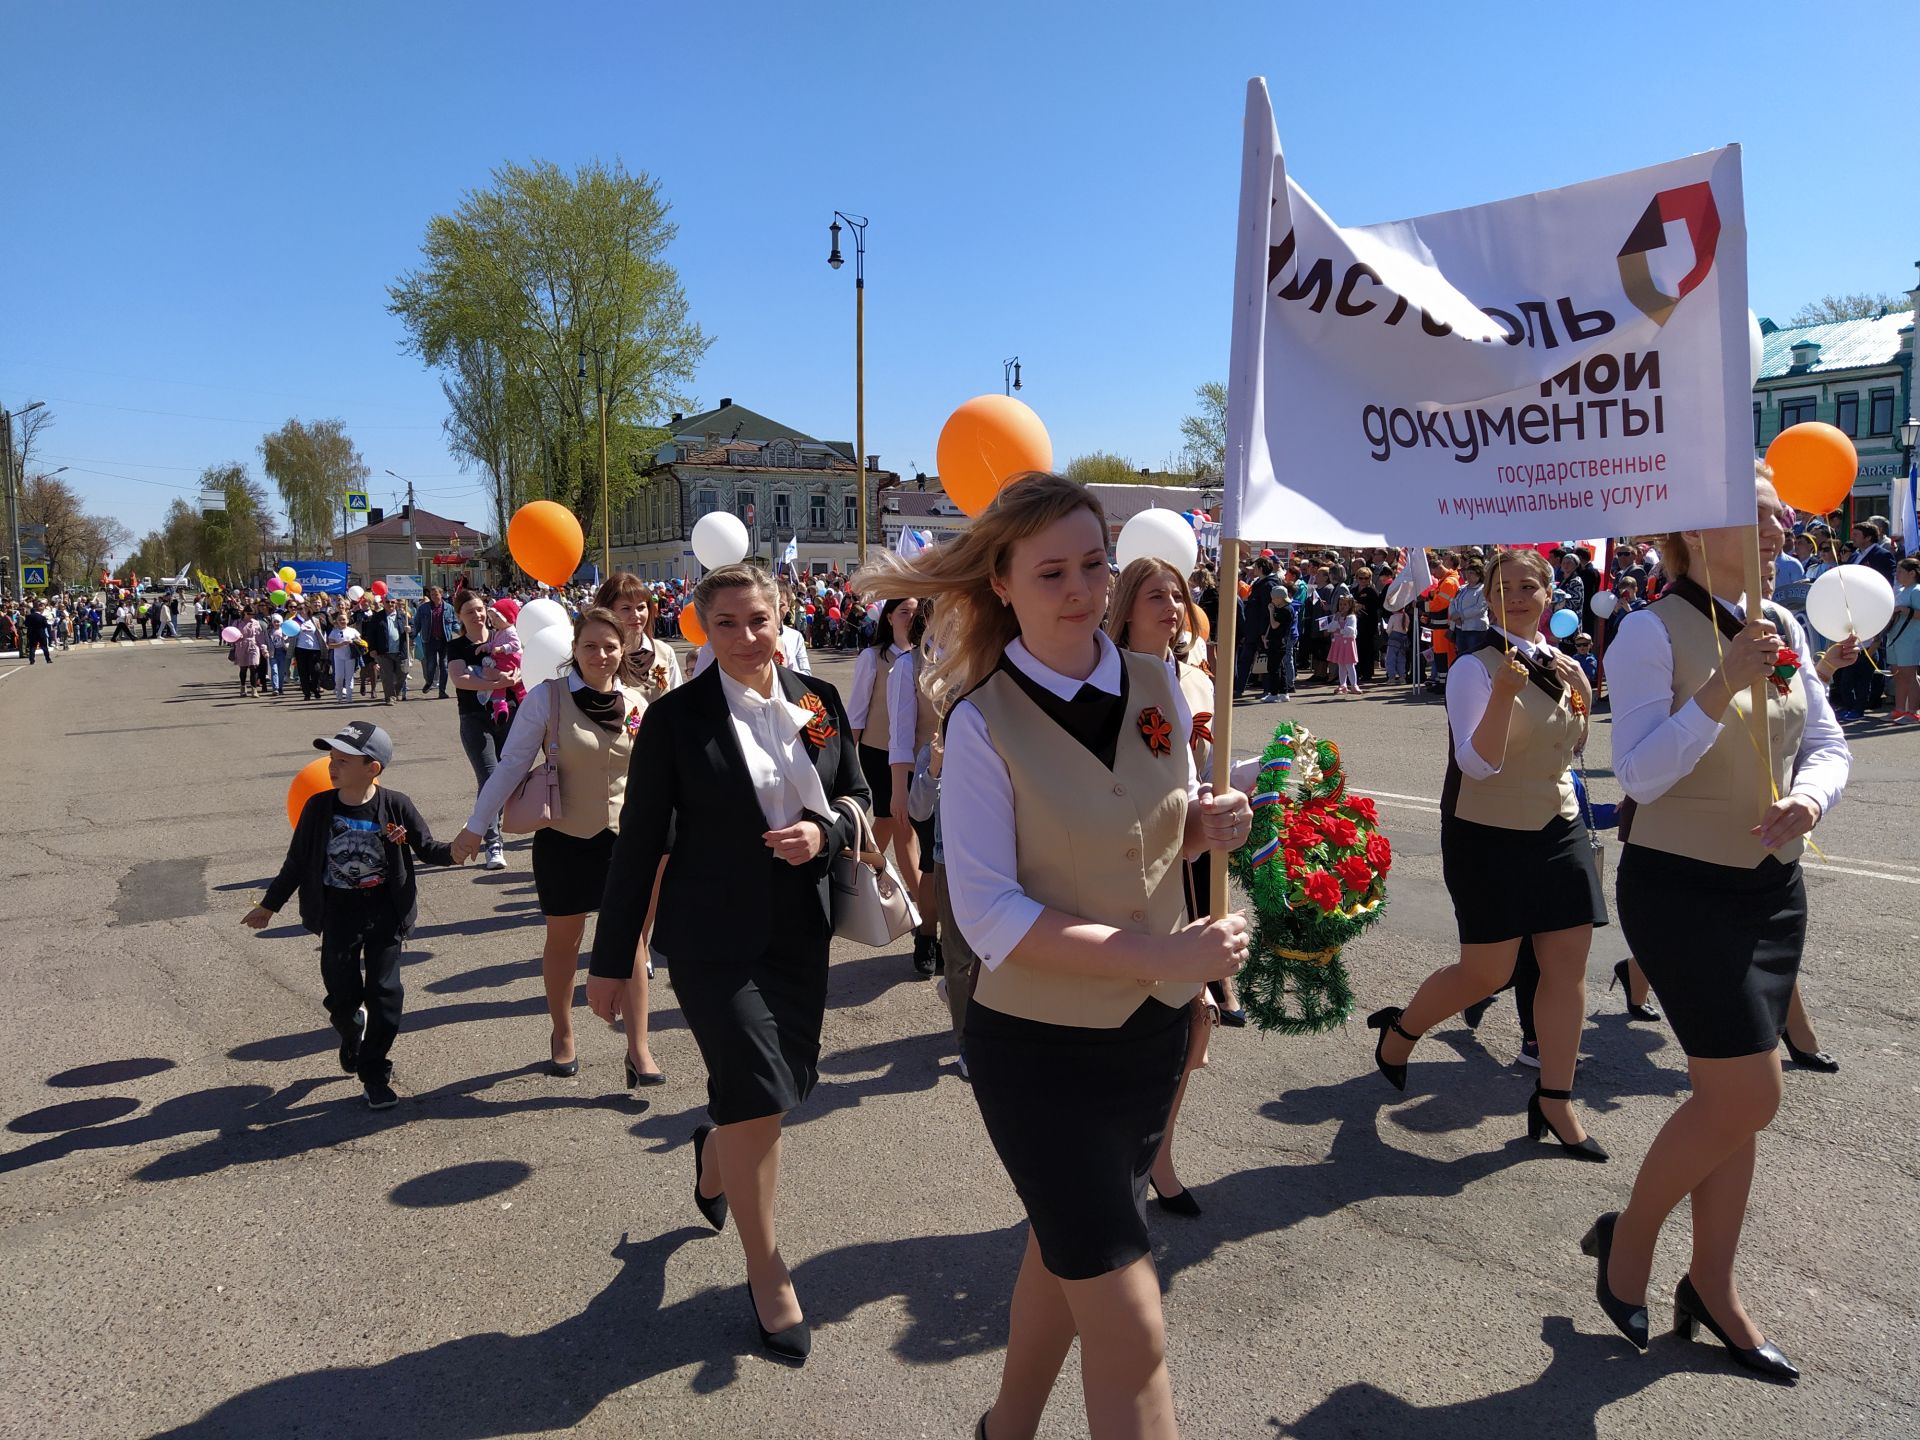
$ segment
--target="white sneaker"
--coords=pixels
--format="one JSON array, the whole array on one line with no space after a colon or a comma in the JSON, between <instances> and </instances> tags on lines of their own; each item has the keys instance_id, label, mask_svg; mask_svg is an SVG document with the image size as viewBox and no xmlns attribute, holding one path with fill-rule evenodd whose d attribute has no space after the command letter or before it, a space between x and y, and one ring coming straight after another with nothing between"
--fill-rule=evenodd
<instances>
[{"instance_id":1,"label":"white sneaker","mask_svg":"<svg viewBox=\"0 0 1920 1440\"><path fill-rule=\"evenodd\" d=\"M938 998L943 1005L948 1002L948 985L946 976L942 975L936 980L936 993Z\"/></svg>"},{"instance_id":2,"label":"white sneaker","mask_svg":"<svg viewBox=\"0 0 1920 1440\"><path fill-rule=\"evenodd\" d=\"M488 848L485 861L484 868L490 871L497 871L505 869L507 865L502 846L497 843Z\"/></svg>"},{"instance_id":3,"label":"white sneaker","mask_svg":"<svg viewBox=\"0 0 1920 1440\"><path fill-rule=\"evenodd\" d=\"M963 1055L958 1055L956 1058L956 1066L957 1072L962 1079L970 1082L970 1073Z\"/></svg>"}]
</instances>

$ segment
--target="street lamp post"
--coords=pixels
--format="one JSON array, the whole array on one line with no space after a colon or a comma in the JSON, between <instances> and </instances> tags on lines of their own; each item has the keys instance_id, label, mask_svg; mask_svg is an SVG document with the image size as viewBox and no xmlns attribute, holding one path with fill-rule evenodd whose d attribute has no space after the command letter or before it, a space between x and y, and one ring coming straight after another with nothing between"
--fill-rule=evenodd
<instances>
[{"instance_id":1,"label":"street lamp post","mask_svg":"<svg viewBox=\"0 0 1920 1440\"><path fill-rule=\"evenodd\" d=\"M594 378L599 427L599 467L601 491L603 564L600 577L603 582L612 573L610 543L610 487L607 469L607 431L606 402L603 384L603 349L593 346L594 366ZM586 379L586 364L587 346L579 350L577 379Z\"/></svg>"},{"instance_id":2,"label":"street lamp post","mask_svg":"<svg viewBox=\"0 0 1920 1440\"><path fill-rule=\"evenodd\" d=\"M827 264L837 271L843 264L839 241L842 222L853 231L856 265L856 418L857 526L856 569L864 567L867 559L868 521L866 454L864 447L864 238L869 218L835 210L830 228L831 246Z\"/></svg>"},{"instance_id":3,"label":"street lamp post","mask_svg":"<svg viewBox=\"0 0 1920 1440\"><path fill-rule=\"evenodd\" d=\"M0 478L6 485L8 515L12 552L7 589L15 599L23 598L21 556L17 492L13 471L13 454L12 419L43 407L45 401L36 401L17 411L7 412L0 406Z\"/></svg>"},{"instance_id":4,"label":"street lamp post","mask_svg":"<svg viewBox=\"0 0 1920 1440\"><path fill-rule=\"evenodd\" d=\"M1003 381L1004 393L1008 396L1022 388L1021 379L1021 364L1020 357L1014 356L1003 360Z\"/></svg>"}]
</instances>

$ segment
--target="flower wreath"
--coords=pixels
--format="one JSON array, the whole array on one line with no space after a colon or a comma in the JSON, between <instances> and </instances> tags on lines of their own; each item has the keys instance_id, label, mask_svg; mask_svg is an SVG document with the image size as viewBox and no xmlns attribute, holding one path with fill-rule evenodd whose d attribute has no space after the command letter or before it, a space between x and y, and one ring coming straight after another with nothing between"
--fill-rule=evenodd
<instances>
[{"instance_id":1,"label":"flower wreath","mask_svg":"<svg viewBox=\"0 0 1920 1440\"><path fill-rule=\"evenodd\" d=\"M1253 819L1248 843L1232 855L1231 870L1247 892L1255 910L1252 950L1237 980L1242 1001L1261 1029L1288 1034L1320 1033L1346 1022L1353 1009L1353 993L1340 955L1346 945L1379 919L1384 907L1386 876L1392 865L1392 847L1379 831L1375 802L1349 793L1338 746L1283 720L1265 750L1252 797Z\"/></svg>"}]
</instances>

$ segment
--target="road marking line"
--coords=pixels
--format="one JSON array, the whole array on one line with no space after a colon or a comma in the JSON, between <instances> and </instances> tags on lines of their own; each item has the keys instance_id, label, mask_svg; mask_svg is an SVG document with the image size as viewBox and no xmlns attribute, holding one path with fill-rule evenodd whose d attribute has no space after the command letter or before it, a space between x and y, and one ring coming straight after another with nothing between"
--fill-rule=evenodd
<instances>
[{"instance_id":1,"label":"road marking line","mask_svg":"<svg viewBox=\"0 0 1920 1440\"><path fill-rule=\"evenodd\" d=\"M1835 865L1810 862L1802 860L1802 869L1844 874L1887 881L1920 885L1920 876L1896 875Z\"/></svg>"},{"instance_id":2,"label":"road marking line","mask_svg":"<svg viewBox=\"0 0 1920 1440\"><path fill-rule=\"evenodd\" d=\"M25 666L17 666L12 669L0 673L0 680L3 680L20 671L26 668Z\"/></svg>"},{"instance_id":3,"label":"road marking line","mask_svg":"<svg viewBox=\"0 0 1920 1440\"><path fill-rule=\"evenodd\" d=\"M1407 802L1413 802L1425 807L1437 810L1439 806L1438 800L1434 798L1355 788L1358 793L1376 798Z\"/></svg>"}]
</instances>

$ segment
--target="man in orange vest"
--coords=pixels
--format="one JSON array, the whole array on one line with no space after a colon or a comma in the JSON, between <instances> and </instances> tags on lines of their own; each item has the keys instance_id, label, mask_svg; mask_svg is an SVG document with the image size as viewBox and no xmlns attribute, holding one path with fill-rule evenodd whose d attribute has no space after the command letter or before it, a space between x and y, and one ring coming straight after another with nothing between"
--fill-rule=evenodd
<instances>
[{"instance_id":1,"label":"man in orange vest","mask_svg":"<svg viewBox=\"0 0 1920 1440\"><path fill-rule=\"evenodd\" d=\"M1422 598L1432 633L1434 664L1426 685L1428 692L1439 693L1444 690L1446 673L1454 654L1454 648L1448 629L1448 617L1451 603L1460 588L1456 557L1449 553L1437 553L1436 557L1435 582Z\"/></svg>"}]
</instances>

